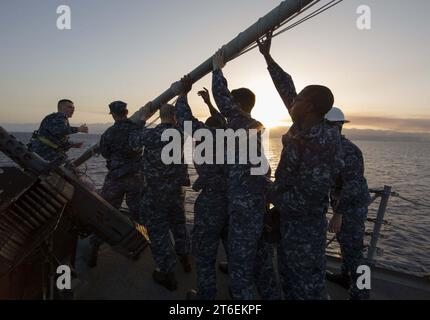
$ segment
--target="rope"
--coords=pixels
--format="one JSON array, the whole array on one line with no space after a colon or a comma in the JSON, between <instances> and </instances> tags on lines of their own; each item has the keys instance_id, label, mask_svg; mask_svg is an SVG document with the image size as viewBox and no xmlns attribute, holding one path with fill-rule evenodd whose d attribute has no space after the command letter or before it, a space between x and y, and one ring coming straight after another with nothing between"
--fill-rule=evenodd
<instances>
[{"instance_id":1,"label":"rope","mask_svg":"<svg viewBox=\"0 0 430 320\"><path fill-rule=\"evenodd\" d=\"M159 114L155 119L146 125L144 126L148 127L152 126L156 121L160 119L160 118ZM174 105L175 105L177 101L179 98L180 97L176 97L172 103Z\"/></svg>"},{"instance_id":2,"label":"rope","mask_svg":"<svg viewBox=\"0 0 430 320\"><path fill-rule=\"evenodd\" d=\"M286 31L291 29L296 26L301 24L306 21L322 13L336 5L342 2L344 0L333 0L316 10L312 13L298 21L291 25L287 27L275 34L275 36L280 34Z\"/></svg>"},{"instance_id":3,"label":"rope","mask_svg":"<svg viewBox=\"0 0 430 320\"><path fill-rule=\"evenodd\" d=\"M417 205L415 206L420 206L430 208L430 205L425 203L414 200L409 199L400 195L400 194L396 192L392 192L391 195L392 197L396 197L412 204Z\"/></svg>"},{"instance_id":4,"label":"rope","mask_svg":"<svg viewBox=\"0 0 430 320\"><path fill-rule=\"evenodd\" d=\"M321 1L322 0L317 0L308 5L308 6L301 9L302 10L298 9L298 12L297 12L289 18L281 23L279 26L275 27L275 29L277 29L289 22L295 19L298 15L303 13L308 10L313 6ZM245 48L232 59L235 59L259 46L256 44L250 44L249 46ZM260 22L261 18L259 19L258 28L258 34L260 34ZM272 38L276 36L272 35Z\"/></svg>"},{"instance_id":5,"label":"rope","mask_svg":"<svg viewBox=\"0 0 430 320\"><path fill-rule=\"evenodd\" d=\"M331 1L317 9L311 13L299 20L279 31L273 34L272 37L273 38L295 27L316 16L326 11L339 3L343 2L343 0L331 0ZM278 29L297 17L300 14L306 11L316 4L322 0L317 0L306 7L301 11L298 12L294 15L279 25ZM240 53L234 58L236 58L258 47L258 45L254 44L249 46L251 47L246 48Z\"/></svg>"}]
</instances>

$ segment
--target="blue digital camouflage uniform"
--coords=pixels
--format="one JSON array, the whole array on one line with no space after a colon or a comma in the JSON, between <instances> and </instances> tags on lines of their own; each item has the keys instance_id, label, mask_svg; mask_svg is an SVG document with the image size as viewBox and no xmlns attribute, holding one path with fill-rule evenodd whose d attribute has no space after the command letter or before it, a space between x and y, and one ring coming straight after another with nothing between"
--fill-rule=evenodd
<instances>
[{"instance_id":1,"label":"blue digital camouflage uniform","mask_svg":"<svg viewBox=\"0 0 430 320\"><path fill-rule=\"evenodd\" d=\"M367 182L364 176L364 162L362 152L356 145L343 136L341 140L345 166L336 180L336 184L331 193L332 206L335 213L342 215L342 223L341 230L337 236L340 246L343 259L342 268L342 274L351 278L351 284L350 297L353 299L367 299L369 295L369 291L364 289L360 290L356 285L356 281L358 276L357 271L358 266L366 263L363 254L363 240L365 232L365 222L367 218L368 206L370 198Z\"/></svg>"},{"instance_id":2,"label":"blue digital camouflage uniform","mask_svg":"<svg viewBox=\"0 0 430 320\"><path fill-rule=\"evenodd\" d=\"M127 119L117 121L101 135L99 146L101 155L106 159L106 166L108 170L101 192L101 196L114 207L118 209L121 208L124 198L129 209L130 216L137 222L141 223L140 219L141 203L143 184L143 177L141 171L142 149L132 149L129 145L129 140L132 134L141 129L140 125L135 124L131 121ZM90 239L90 243L96 251L103 241L95 235L91 235Z\"/></svg>"},{"instance_id":3,"label":"blue digital camouflage uniform","mask_svg":"<svg viewBox=\"0 0 430 320\"><path fill-rule=\"evenodd\" d=\"M233 299L255 299L257 290L266 299L279 299L277 287L264 289L260 285L271 286L274 282L274 266L270 267L271 260L266 264L256 263L271 255L263 251L267 249L262 242L263 221L266 208L266 191L270 181L266 175L251 175L250 169L253 165L249 162L245 164L239 164L239 145L235 144L235 164L229 165L228 186L229 238L228 242L230 289ZM213 74L212 90L215 101L222 114L227 120L228 128L235 130L242 129L248 130L252 129L263 130L263 125L241 109L234 101L221 70L215 70ZM256 288L256 277L260 283ZM262 255L261 259L257 259L257 254ZM259 147L261 146L261 141L259 140Z\"/></svg>"},{"instance_id":4,"label":"blue digital camouflage uniform","mask_svg":"<svg viewBox=\"0 0 430 320\"><path fill-rule=\"evenodd\" d=\"M47 161L52 161L56 160L63 161L66 159L66 152L70 149L72 145L69 141L69 135L78 133L78 128L70 126L67 116L61 112L56 112L47 116L43 119L39 128L33 135L32 139L29 144L30 151L35 152Z\"/></svg>"},{"instance_id":5,"label":"blue digital camouflage uniform","mask_svg":"<svg viewBox=\"0 0 430 320\"><path fill-rule=\"evenodd\" d=\"M254 267L254 277L257 291L260 298L264 300L281 300L281 289L277 280L276 275L276 270L274 266L275 246L277 247L276 244L268 243L264 239L260 239L258 243L255 266Z\"/></svg>"},{"instance_id":6,"label":"blue digital camouflage uniform","mask_svg":"<svg viewBox=\"0 0 430 320\"><path fill-rule=\"evenodd\" d=\"M227 187L227 167L223 164L215 164L216 155L214 151L213 156L213 164L204 163L200 164L194 163L195 167L198 174L198 178L193 185L193 189L200 192L195 202L194 211L194 226L192 234L192 245L195 258L197 277L197 294L196 298L203 300L215 299L217 290L216 281L216 261L220 239L226 241L228 232ZM187 101L187 96L182 96L177 100L176 107L176 116L179 127L183 128L185 120L192 122L192 134L201 129L209 130L212 134L214 138L213 144L215 149L216 139L215 129L208 126L194 117ZM220 114L212 116L218 116L223 123L225 121Z\"/></svg>"},{"instance_id":7,"label":"blue digital camouflage uniform","mask_svg":"<svg viewBox=\"0 0 430 320\"><path fill-rule=\"evenodd\" d=\"M142 160L142 149L132 149L129 145L129 138L141 130L140 126L127 119L125 120L116 121L114 125L107 129L100 138L100 153L106 160L106 165L108 170L102 190L102 196L116 208L120 208L124 198L124 196L131 216L135 221L139 222L140 210L140 204L142 195L143 179L141 170Z\"/></svg>"},{"instance_id":8,"label":"blue digital camouflage uniform","mask_svg":"<svg viewBox=\"0 0 430 320\"><path fill-rule=\"evenodd\" d=\"M151 241L151 250L157 266L162 273L167 273L172 272L176 264L176 259L175 250L177 255L182 256L189 254L190 248L190 241L186 227L185 211L184 206L185 193L184 186L190 185L186 164L164 164L161 157L162 149L170 142L161 140L162 133L168 129L172 129L177 130L175 126L163 123L153 128L144 128L132 136L130 143L133 149L139 149L144 147L143 162L143 168L145 183L142 204L142 221L147 227ZM169 231L171 231L176 245L173 247L170 237Z\"/></svg>"},{"instance_id":9,"label":"blue digital camouflage uniform","mask_svg":"<svg viewBox=\"0 0 430 320\"><path fill-rule=\"evenodd\" d=\"M339 130L323 121L309 129L300 130L295 123L282 138L283 148L275 176L275 181L271 194L272 200L280 212L281 248L279 256L279 269L285 299L326 299L325 284L326 261L325 254L327 223L325 214L328 208L328 194L336 176L343 165ZM286 73L275 63L271 62L267 67L277 89L288 110L297 94L291 77Z\"/></svg>"}]
</instances>

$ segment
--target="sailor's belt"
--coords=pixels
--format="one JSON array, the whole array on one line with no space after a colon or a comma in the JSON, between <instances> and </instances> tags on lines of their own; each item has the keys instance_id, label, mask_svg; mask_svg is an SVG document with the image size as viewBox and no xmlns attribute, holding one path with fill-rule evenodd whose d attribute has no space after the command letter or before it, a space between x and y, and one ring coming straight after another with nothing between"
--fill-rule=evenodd
<instances>
[{"instance_id":1,"label":"sailor's belt","mask_svg":"<svg viewBox=\"0 0 430 320\"><path fill-rule=\"evenodd\" d=\"M58 149L61 147L50 140L45 137L38 135L37 134L36 139L45 144L54 149Z\"/></svg>"}]
</instances>

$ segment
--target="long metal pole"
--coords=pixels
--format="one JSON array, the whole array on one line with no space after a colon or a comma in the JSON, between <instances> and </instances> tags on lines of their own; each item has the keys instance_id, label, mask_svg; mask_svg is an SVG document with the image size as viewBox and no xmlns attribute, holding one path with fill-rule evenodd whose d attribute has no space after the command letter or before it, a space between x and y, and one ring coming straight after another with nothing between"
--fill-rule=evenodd
<instances>
[{"instance_id":1,"label":"long metal pole","mask_svg":"<svg viewBox=\"0 0 430 320\"><path fill-rule=\"evenodd\" d=\"M225 61L231 61L240 53L250 45L269 31L275 28L290 17L299 12L305 7L315 0L284 0L279 6L275 8L237 36L232 40L223 46ZM158 109L161 105L168 102L177 95L169 88L153 100L150 108L142 107L129 118L133 121L138 122L142 119L148 120ZM212 71L212 56L189 73L190 79L194 83L201 79ZM89 159L98 149L98 144L93 146L79 158L74 161L76 168Z\"/></svg>"},{"instance_id":2,"label":"long metal pole","mask_svg":"<svg viewBox=\"0 0 430 320\"><path fill-rule=\"evenodd\" d=\"M99 147L99 143L97 143L89 148L80 156L77 159L73 160L72 164L77 168L95 155L99 153L100 152Z\"/></svg>"},{"instance_id":3,"label":"long metal pole","mask_svg":"<svg viewBox=\"0 0 430 320\"><path fill-rule=\"evenodd\" d=\"M315 0L285 0L277 7L271 11L232 40L223 46L225 60L229 61L233 59L242 51L258 39L263 36L269 31L277 27L284 21ZM144 106L130 117L132 121L138 121L145 115L146 120L151 117L162 104L166 103L176 96L174 92L169 88L153 100L152 101L152 110L145 110ZM188 74L193 83L196 82L212 71L212 56L211 56Z\"/></svg>"}]
</instances>

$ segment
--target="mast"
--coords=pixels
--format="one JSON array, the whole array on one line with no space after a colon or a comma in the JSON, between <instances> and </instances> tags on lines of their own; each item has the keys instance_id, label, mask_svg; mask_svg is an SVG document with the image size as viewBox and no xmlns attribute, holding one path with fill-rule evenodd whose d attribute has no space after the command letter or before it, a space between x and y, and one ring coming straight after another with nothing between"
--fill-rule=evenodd
<instances>
[{"instance_id":1,"label":"mast","mask_svg":"<svg viewBox=\"0 0 430 320\"><path fill-rule=\"evenodd\" d=\"M285 0L280 5L258 20L258 21L242 32L232 40L223 46L225 60L227 62L232 60L245 49L269 31L275 28L290 17L299 12L314 0ZM145 115L145 120L149 119L158 109L162 104L166 103L175 97L177 95L169 88L153 100L152 101L152 110L147 110L143 107L132 115L130 118L132 121L137 122ZM188 74L193 84L212 71L212 56L211 56Z\"/></svg>"},{"instance_id":2,"label":"mast","mask_svg":"<svg viewBox=\"0 0 430 320\"><path fill-rule=\"evenodd\" d=\"M283 22L297 13L315 0L283 0L280 5L272 10L229 42L223 46L225 62L230 61L237 57L241 52L269 31L278 27ZM169 88L152 101L151 109L142 107L129 118L134 122L138 122L142 119L148 120L159 108L163 104L173 99L177 95ZM212 71L212 56L211 56L188 74L193 84L208 74ZM91 147L80 157L73 162L76 168L93 156L98 148L98 144Z\"/></svg>"}]
</instances>

